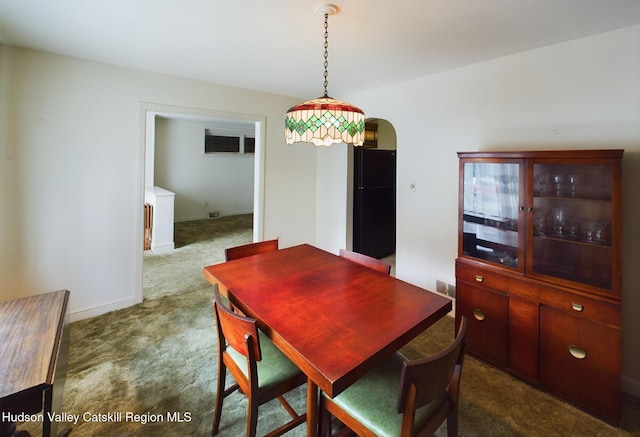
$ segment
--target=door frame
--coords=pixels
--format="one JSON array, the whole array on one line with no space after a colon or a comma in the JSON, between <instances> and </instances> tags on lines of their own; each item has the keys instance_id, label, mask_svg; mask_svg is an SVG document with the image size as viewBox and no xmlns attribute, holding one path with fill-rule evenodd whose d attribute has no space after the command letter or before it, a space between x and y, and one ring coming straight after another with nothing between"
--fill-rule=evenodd
<instances>
[{"instance_id":1,"label":"door frame","mask_svg":"<svg viewBox=\"0 0 640 437\"><path fill-rule=\"evenodd\" d=\"M137 207L134 214L137 225L136 230L136 240L141 243L134 246L139 248L139 254L135 257L136 261L135 271L136 281L139 285L136 295L136 303L143 302L143 270L144 250L143 243L144 229L143 209L146 186L154 186L155 129L155 117L159 115L170 118L177 118L199 120L234 120L255 123L254 189L253 212L253 241L259 241L263 239L264 231L264 181L266 129L266 117L249 114L234 113L198 108L190 108L142 101L139 105L139 120L140 132L138 156L138 180Z\"/></svg>"}]
</instances>

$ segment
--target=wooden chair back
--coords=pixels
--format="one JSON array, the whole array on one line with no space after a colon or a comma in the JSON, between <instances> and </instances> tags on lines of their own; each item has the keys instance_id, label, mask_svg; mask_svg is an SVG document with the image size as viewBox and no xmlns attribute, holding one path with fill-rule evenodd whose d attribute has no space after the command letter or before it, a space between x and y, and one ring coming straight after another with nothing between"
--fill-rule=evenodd
<instances>
[{"instance_id":1,"label":"wooden chair back","mask_svg":"<svg viewBox=\"0 0 640 437\"><path fill-rule=\"evenodd\" d=\"M321 435L330 436L332 431L331 420L332 415L345 425L344 431L348 431L362 437L403 437L432 436L445 420L447 421L447 437L458 437L458 412L460 379L466 344L466 318L462 317L455 341L441 352L428 358L409 360L399 354L394 355L393 359L372 371L374 376L365 375L361 381L355 383L355 391L340 401L335 401L325 395L321 396ZM388 411L389 404L381 406L376 404L372 405L368 399L362 398L369 393L388 393L390 389L397 387L399 393L395 411ZM432 405L422 412L416 411L433 401ZM395 422L399 412L402 416L400 422ZM397 384L398 371L400 375L399 388Z\"/></svg>"},{"instance_id":2,"label":"wooden chair back","mask_svg":"<svg viewBox=\"0 0 640 437\"><path fill-rule=\"evenodd\" d=\"M453 343L440 353L430 357L405 362L402 370L397 409L398 413L403 413L403 435L414 435L413 425L413 418L416 410L444 396L448 396L447 402L443 403L420 428L420 433L433 434L444 420L448 418L449 435L457 436L457 411L459 399L459 388L462 368L466 346L466 330L467 322L466 318L462 317L456 337ZM450 417L451 412L455 412L455 417Z\"/></svg>"},{"instance_id":3,"label":"wooden chair back","mask_svg":"<svg viewBox=\"0 0 640 437\"><path fill-rule=\"evenodd\" d=\"M343 249L340 249L339 256L347 259L375 270L385 274L390 274L391 266L387 263L383 261L377 259L360 253L347 250Z\"/></svg>"},{"instance_id":4,"label":"wooden chair back","mask_svg":"<svg viewBox=\"0 0 640 437\"><path fill-rule=\"evenodd\" d=\"M229 346L246 357L260 362L261 356L260 344L256 320L241 315L230 310L223 302L216 284L214 287L214 309L216 317L221 348L224 351Z\"/></svg>"},{"instance_id":5,"label":"wooden chair back","mask_svg":"<svg viewBox=\"0 0 640 437\"><path fill-rule=\"evenodd\" d=\"M225 259L228 261L253 255L278 250L279 246L277 238L272 240L267 240L259 242L251 243L230 248L225 249Z\"/></svg>"},{"instance_id":6,"label":"wooden chair back","mask_svg":"<svg viewBox=\"0 0 640 437\"><path fill-rule=\"evenodd\" d=\"M306 382L306 376L275 348L268 338L263 337L264 345L260 340L260 333L255 319L246 317L233 311L224 302L215 283L213 305L218 336L218 377L213 421L211 435L218 434L220 425L223 400L238 389L248 397L248 408L246 437L255 437L257 428L259 406L276 398L291 417L289 421L267 435L278 436L306 422L306 414L298 414L282 395ZM261 386L259 379L258 362L263 361L261 369L271 375L266 386ZM233 377L236 382L226 389L227 370ZM246 357L247 361L243 361L242 356Z\"/></svg>"}]
</instances>

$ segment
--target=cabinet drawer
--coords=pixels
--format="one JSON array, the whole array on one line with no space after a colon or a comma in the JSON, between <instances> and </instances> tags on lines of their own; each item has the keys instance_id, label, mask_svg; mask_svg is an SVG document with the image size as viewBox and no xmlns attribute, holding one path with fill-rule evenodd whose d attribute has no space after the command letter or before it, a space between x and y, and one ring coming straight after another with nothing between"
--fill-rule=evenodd
<instances>
[{"instance_id":1,"label":"cabinet drawer","mask_svg":"<svg viewBox=\"0 0 640 437\"><path fill-rule=\"evenodd\" d=\"M560 292L549 288L543 288L541 292L540 299L541 304L578 316L611 325L616 326L621 326L621 315L620 306L573 294Z\"/></svg>"},{"instance_id":2,"label":"cabinet drawer","mask_svg":"<svg viewBox=\"0 0 640 437\"><path fill-rule=\"evenodd\" d=\"M456 264L456 278L471 284L498 291L502 291L509 294L516 295L532 299L537 299L539 292L538 287L530 281L485 269L473 266Z\"/></svg>"},{"instance_id":3,"label":"cabinet drawer","mask_svg":"<svg viewBox=\"0 0 640 437\"><path fill-rule=\"evenodd\" d=\"M469 284L458 282L456 304L456 319L458 323L463 314L468 319L467 334L467 349L470 353L499 367L507 366L508 328L508 299L506 295L494 292Z\"/></svg>"},{"instance_id":4,"label":"cabinet drawer","mask_svg":"<svg viewBox=\"0 0 640 437\"><path fill-rule=\"evenodd\" d=\"M467 282L471 284L480 286L491 289L498 290L506 289L507 279L505 275L483 269L466 266L462 266L458 264L456 267L456 279Z\"/></svg>"},{"instance_id":5,"label":"cabinet drawer","mask_svg":"<svg viewBox=\"0 0 640 437\"><path fill-rule=\"evenodd\" d=\"M545 307L540 307L540 382L544 388L613 423L619 423L621 408L620 402L621 394L621 331L600 323Z\"/></svg>"}]
</instances>

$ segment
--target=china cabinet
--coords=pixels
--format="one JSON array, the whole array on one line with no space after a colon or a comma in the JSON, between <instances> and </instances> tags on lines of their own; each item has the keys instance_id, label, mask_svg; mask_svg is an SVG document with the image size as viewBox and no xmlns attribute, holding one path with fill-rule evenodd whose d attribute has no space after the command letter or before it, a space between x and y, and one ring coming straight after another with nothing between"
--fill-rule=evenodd
<instances>
[{"instance_id":1,"label":"china cabinet","mask_svg":"<svg viewBox=\"0 0 640 437\"><path fill-rule=\"evenodd\" d=\"M467 332L469 353L573 404L613 424L619 423L621 398L621 170L622 150L581 150L575 151L499 152L459 152L459 244L456 265L456 326L463 315L469 320Z\"/></svg>"}]
</instances>

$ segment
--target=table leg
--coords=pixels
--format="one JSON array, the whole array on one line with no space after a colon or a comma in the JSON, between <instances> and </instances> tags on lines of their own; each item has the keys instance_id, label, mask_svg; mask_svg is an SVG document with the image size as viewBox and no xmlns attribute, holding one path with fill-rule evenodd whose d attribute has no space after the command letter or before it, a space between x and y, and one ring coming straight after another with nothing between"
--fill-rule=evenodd
<instances>
[{"instance_id":1,"label":"table leg","mask_svg":"<svg viewBox=\"0 0 640 437\"><path fill-rule=\"evenodd\" d=\"M316 437L318 434L318 425L319 427L318 418L318 386L308 377L307 384L307 437Z\"/></svg>"}]
</instances>

